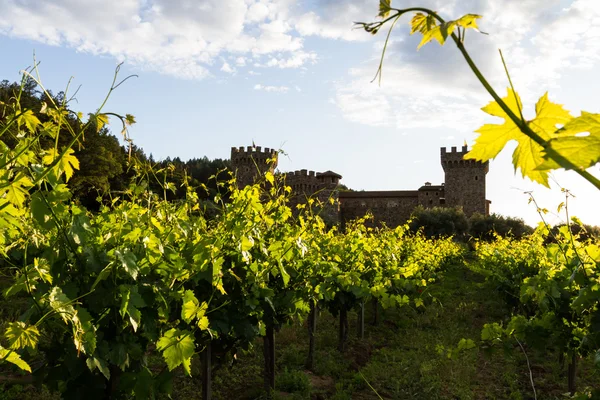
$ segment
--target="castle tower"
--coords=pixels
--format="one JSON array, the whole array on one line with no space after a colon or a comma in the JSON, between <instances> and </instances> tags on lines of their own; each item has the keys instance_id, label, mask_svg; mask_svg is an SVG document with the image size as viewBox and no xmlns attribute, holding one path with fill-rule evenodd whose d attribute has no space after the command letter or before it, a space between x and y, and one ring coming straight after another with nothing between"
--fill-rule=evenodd
<instances>
[{"instance_id":1,"label":"castle tower","mask_svg":"<svg viewBox=\"0 0 600 400\"><path fill-rule=\"evenodd\" d=\"M466 215L470 216L475 213L479 213L483 215L489 215L488 201L486 199L486 187L485 178L490 166L488 162L483 163L473 160L464 160L463 158L468 152L467 146L463 146L461 151L457 151L457 147L452 147L449 153L446 148L441 148L441 163L445 173L445 183L444 187L445 197L445 206L450 207L462 207Z\"/></svg>"},{"instance_id":2,"label":"castle tower","mask_svg":"<svg viewBox=\"0 0 600 400\"><path fill-rule=\"evenodd\" d=\"M254 183L257 178L269 171L273 173L277 165L277 152L275 149L265 148L264 150L259 146L248 146L247 148L241 147L238 148L234 147L231 148L231 166L234 173L236 174L238 187L241 188ZM274 159L274 161L268 161Z\"/></svg>"}]
</instances>

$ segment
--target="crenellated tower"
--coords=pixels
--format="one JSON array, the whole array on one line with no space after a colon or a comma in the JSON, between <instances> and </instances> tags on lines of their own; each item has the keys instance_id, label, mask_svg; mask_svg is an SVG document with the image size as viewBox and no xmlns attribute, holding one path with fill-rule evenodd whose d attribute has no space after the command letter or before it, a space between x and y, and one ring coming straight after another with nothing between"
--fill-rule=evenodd
<instances>
[{"instance_id":1,"label":"crenellated tower","mask_svg":"<svg viewBox=\"0 0 600 400\"><path fill-rule=\"evenodd\" d=\"M263 175L268 171L273 173L277 165L277 157L278 153L275 149L265 148L264 150L259 146L247 146L246 148L242 147L231 147L231 165L232 169L236 174L238 187L241 188L254 183L257 178Z\"/></svg>"},{"instance_id":2,"label":"crenellated tower","mask_svg":"<svg viewBox=\"0 0 600 400\"><path fill-rule=\"evenodd\" d=\"M462 146L462 150L458 152L456 147L452 147L449 153L446 148L441 148L441 163L445 173L445 183L444 188L445 202L445 206L450 207L462 207L466 215L470 216L475 213L479 213L485 215L489 215L489 202L486 198L486 175L489 169L489 162L482 163L474 160L465 160L464 157L468 152L467 146Z\"/></svg>"}]
</instances>

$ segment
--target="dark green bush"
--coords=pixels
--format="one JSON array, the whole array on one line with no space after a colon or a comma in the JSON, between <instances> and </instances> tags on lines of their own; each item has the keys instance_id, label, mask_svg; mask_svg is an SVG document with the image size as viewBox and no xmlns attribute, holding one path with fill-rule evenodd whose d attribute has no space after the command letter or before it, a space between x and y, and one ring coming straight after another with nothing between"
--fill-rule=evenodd
<instances>
[{"instance_id":1,"label":"dark green bush","mask_svg":"<svg viewBox=\"0 0 600 400\"><path fill-rule=\"evenodd\" d=\"M462 240L468 232L469 226L469 222L462 209L458 208L444 208L440 207L426 208L419 206L414 211L409 224L411 231L415 232L422 229L424 234L428 237L447 236L453 235Z\"/></svg>"},{"instance_id":2,"label":"dark green bush","mask_svg":"<svg viewBox=\"0 0 600 400\"><path fill-rule=\"evenodd\" d=\"M526 224L521 218L507 217L497 214L493 214L486 216L479 214L473 214L469 220L469 236L483 240L494 240L494 233L495 233L503 237L513 237L519 239L532 233L534 229Z\"/></svg>"}]
</instances>

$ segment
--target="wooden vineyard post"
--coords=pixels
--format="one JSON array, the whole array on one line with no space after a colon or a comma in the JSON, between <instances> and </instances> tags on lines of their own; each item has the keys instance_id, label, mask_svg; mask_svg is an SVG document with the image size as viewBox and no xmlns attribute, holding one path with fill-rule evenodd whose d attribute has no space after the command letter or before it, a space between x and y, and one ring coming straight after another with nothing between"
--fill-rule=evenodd
<instances>
[{"instance_id":1,"label":"wooden vineyard post","mask_svg":"<svg viewBox=\"0 0 600 400\"><path fill-rule=\"evenodd\" d=\"M209 341L204 350L201 357L202 379L202 400L211 400L212 396L211 381L211 368L212 370L211 361L211 342Z\"/></svg>"},{"instance_id":2,"label":"wooden vineyard post","mask_svg":"<svg viewBox=\"0 0 600 400\"><path fill-rule=\"evenodd\" d=\"M577 362L577 358L576 354L572 354L571 360L568 366L568 389L571 395L574 395L576 391L576 380Z\"/></svg>"},{"instance_id":3,"label":"wooden vineyard post","mask_svg":"<svg viewBox=\"0 0 600 400\"><path fill-rule=\"evenodd\" d=\"M373 308L373 320L372 325L376 325L375 326L379 324L379 307L378 300L374 298L372 302Z\"/></svg>"},{"instance_id":4,"label":"wooden vineyard post","mask_svg":"<svg viewBox=\"0 0 600 400\"><path fill-rule=\"evenodd\" d=\"M340 309L339 332L339 351L344 353L346 341L348 334L348 326L347 309L343 304Z\"/></svg>"},{"instance_id":5,"label":"wooden vineyard post","mask_svg":"<svg viewBox=\"0 0 600 400\"><path fill-rule=\"evenodd\" d=\"M267 391L268 398L271 398L271 394L275 387L275 351L274 334L274 330L272 326L267 326L266 330L266 334L263 340L264 344L263 352L264 352L264 386L266 393Z\"/></svg>"},{"instance_id":6,"label":"wooden vineyard post","mask_svg":"<svg viewBox=\"0 0 600 400\"><path fill-rule=\"evenodd\" d=\"M361 301L359 305L357 324L357 335L359 339L364 339L365 331L365 322L364 324L365 316L365 305L364 301Z\"/></svg>"},{"instance_id":7,"label":"wooden vineyard post","mask_svg":"<svg viewBox=\"0 0 600 400\"><path fill-rule=\"evenodd\" d=\"M314 366L315 344L315 340L318 308L314 302L311 302L310 306L310 310L307 323L308 327L309 339L309 349L306 363L306 367L308 370L312 370Z\"/></svg>"}]
</instances>

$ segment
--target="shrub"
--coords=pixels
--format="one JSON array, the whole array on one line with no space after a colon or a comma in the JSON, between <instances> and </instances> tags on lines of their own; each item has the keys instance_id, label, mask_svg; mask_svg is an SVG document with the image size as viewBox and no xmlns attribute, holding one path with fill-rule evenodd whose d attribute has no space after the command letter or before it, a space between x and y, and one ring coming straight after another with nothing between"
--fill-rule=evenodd
<instances>
[{"instance_id":1,"label":"shrub","mask_svg":"<svg viewBox=\"0 0 600 400\"><path fill-rule=\"evenodd\" d=\"M497 214L493 214L486 216L479 214L473 214L469 220L470 227L469 232L469 236L483 240L494 240L494 233L503 237L513 237L519 239L532 233L534 229L526 224L521 218L505 217Z\"/></svg>"},{"instance_id":2,"label":"shrub","mask_svg":"<svg viewBox=\"0 0 600 400\"><path fill-rule=\"evenodd\" d=\"M409 224L411 231L415 232L422 228L424 234L428 237L447 236L453 235L463 239L469 228L469 221L461 208L443 208L439 207L429 208L424 208L420 206L415 209L412 215L411 220Z\"/></svg>"}]
</instances>

